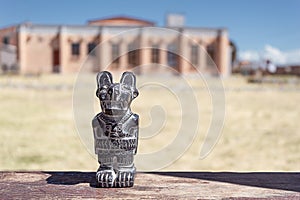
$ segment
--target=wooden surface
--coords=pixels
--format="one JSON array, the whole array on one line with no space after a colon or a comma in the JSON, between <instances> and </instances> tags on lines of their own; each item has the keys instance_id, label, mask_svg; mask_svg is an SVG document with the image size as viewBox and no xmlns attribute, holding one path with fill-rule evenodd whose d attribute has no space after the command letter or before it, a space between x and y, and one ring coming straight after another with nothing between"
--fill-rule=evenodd
<instances>
[{"instance_id":1,"label":"wooden surface","mask_svg":"<svg viewBox=\"0 0 300 200\"><path fill-rule=\"evenodd\" d=\"M130 188L95 188L95 173L91 172L0 172L0 199L62 199L66 198L71 199L85 198L110 199L114 198L127 199L218 199L251 199L255 198L262 199L300 199L300 173L226 173L220 172L216 173L210 172L168 172L146 173L138 173L136 178L134 187Z\"/></svg>"}]
</instances>

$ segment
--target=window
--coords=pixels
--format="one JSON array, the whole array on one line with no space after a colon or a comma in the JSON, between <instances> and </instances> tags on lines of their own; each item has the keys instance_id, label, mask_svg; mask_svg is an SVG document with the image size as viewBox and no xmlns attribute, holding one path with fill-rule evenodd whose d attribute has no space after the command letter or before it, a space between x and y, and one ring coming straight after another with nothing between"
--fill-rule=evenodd
<instances>
[{"instance_id":1,"label":"window","mask_svg":"<svg viewBox=\"0 0 300 200\"><path fill-rule=\"evenodd\" d=\"M206 62L207 66L214 66L215 64L214 65L215 54L214 47L211 45L210 44L207 48L207 57Z\"/></svg>"},{"instance_id":2,"label":"window","mask_svg":"<svg viewBox=\"0 0 300 200\"><path fill-rule=\"evenodd\" d=\"M130 51L128 54L128 61L129 65L131 65L133 67L137 66L139 62L138 63L139 59L139 51L137 50L132 50L134 51Z\"/></svg>"},{"instance_id":3,"label":"window","mask_svg":"<svg viewBox=\"0 0 300 200\"><path fill-rule=\"evenodd\" d=\"M138 65L139 63L139 50L135 48L134 44L129 44L128 49L129 53L128 54L128 64L132 67L134 67Z\"/></svg>"},{"instance_id":4,"label":"window","mask_svg":"<svg viewBox=\"0 0 300 200\"><path fill-rule=\"evenodd\" d=\"M91 54L89 55L95 56L96 54L96 50L94 50L96 47L97 46L95 42L90 42L92 43L88 43L88 54Z\"/></svg>"},{"instance_id":5,"label":"window","mask_svg":"<svg viewBox=\"0 0 300 200\"><path fill-rule=\"evenodd\" d=\"M153 47L152 45L151 54L151 62L154 63L160 63L160 51L158 45L154 45Z\"/></svg>"},{"instance_id":6,"label":"window","mask_svg":"<svg viewBox=\"0 0 300 200\"><path fill-rule=\"evenodd\" d=\"M198 65L198 45L192 45L191 48L191 63L194 65Z\"/></svg>"},{"instance_id":7,"label":"window","mask_svg":"<svg viewBox=\"0 0 300 200\"><path fill-rule=\"evenodd\" d=\"M113 63L118 64L119 62L120 51L119 44L112 44L111 48L112 52L111 53L113 61Z\"/></svg>"},{"instance_id":8,"label":"window","mask_svg":"<svg viewBox=\"0 0 300 200\"><path fill-rule=\"evenodd\" d=\"M177 50L176 45L172 44L170 45L168 45L168 50L167 57L168 65L171 67L177 67L178 65L178 55L176 53Z\"/></svg>"},{"instance_id":9,"label":"window","mask_svg":"<svg viewBox=\"0 0 300 200\"><path fill-rule=\"evenodd\" d=\"M73 56L79 56L80 54L80 44L78 43L72 43L71 46L71 52Z\"/></svg>"},{"instance_id":10,"label":"window","mask_svg":"<svg viewBox=\"0 0 300 200\"><path fill-rule=\"evenodd\" d=\"M3 36L2 42L4 42L2 43L6 45L9 44L10 40L9 42L9 38L10 37L6 36L4 38Z\"/></svg>"}]
</instances>

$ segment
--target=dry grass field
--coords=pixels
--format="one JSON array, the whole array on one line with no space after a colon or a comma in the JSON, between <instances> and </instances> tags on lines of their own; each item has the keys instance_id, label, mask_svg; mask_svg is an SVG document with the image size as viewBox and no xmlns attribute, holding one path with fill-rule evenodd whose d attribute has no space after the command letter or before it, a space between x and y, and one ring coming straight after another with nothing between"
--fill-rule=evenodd
<instances>
[{"instance_id":1,"label":"dry grass field","mask_svg":"<svg viewBox=\"0 0 300 200\"><path fill-rule=\"evenodd\" d=\"M200 117L198 133L190 147L182 157L164 169L165 170L238 171L299 171L300 167L300 109L300 85L293 83L278 83L249 84L244 77L234 76L224 79L224 84L226 99L226 116L222 133L216 145L208 156L203 159L199 159L199 153L211 119L213 106L208 92L203 81L191 78L188 81L193 87ZM39 77L7 76L0 76L0 170L95 170L98 166L97 162L82 143L77 133L75 123L73 119L72 96L75 76L44 75ZM145 153L155 151L162 148L172 141L179 129L182 115L182 111L176 95L184 91L176 77L161 77L161 81L173 87L175 93L160 87L145 87L140 90L140 95L132 104L132 110L140 115L141 125L141 131L146 129L148 125L160 119L165 119L164 124L156 135L147 139L141 139L139 145L139 153ZM152 109L153 113L151 120L150 110L155 105L161 105L165 118L161 117L161 109ZM150 81L152 77L138 77L138 81ZM190 103L191 109L196 109L197 105ZM185 124L185 131L189 129L189 124ZM191 117L190 124L196 124ZM89 77L94 80L94 76ZM158 114L161 118L156 118ZM152 163L143 163L149 165Z\"/></svg>"}]
</instances>

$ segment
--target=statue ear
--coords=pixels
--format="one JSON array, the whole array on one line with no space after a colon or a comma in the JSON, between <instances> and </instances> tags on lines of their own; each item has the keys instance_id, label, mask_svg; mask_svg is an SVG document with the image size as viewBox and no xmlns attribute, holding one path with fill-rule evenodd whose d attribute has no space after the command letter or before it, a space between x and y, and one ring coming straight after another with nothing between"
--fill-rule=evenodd
<instances>
[{"instance_id":1,"label":"statue ear","mask_svg":"<svg viewBox=\"0 0 300 200\"><path fill-rule=\"evenodd\" d=\"M136 89L136 80L135 75L131 72L124 72L122 75L120 82L122 84L128 85L130 87L134 89Z\"/></svg>"},{"instance_id":2,"label":"statue ear","mask_svg":"<svg viewBox=\"0 0 300 200\"><path fill-rule=\"evenodd\" d=\"M137 97L138 95L139 94L137 89L136 88L136 79L135 75L131 72L124 72L122 75L120 82L122 84L124 84L128 86L133 89L133 98Z\"/></svg>"},{"instance_id":3,"label":"statue ear","mask_svg":"<svg viewBox=\"0 0 300 200\"><path fill-rule=\"evenodd\" d=\"M113 81L111 73L107 71L101 71L103 72L99 72L97 75L97 82L98 88L100 88L105 85L109 85L113 83Z\"/></svg>"}]
</instances>

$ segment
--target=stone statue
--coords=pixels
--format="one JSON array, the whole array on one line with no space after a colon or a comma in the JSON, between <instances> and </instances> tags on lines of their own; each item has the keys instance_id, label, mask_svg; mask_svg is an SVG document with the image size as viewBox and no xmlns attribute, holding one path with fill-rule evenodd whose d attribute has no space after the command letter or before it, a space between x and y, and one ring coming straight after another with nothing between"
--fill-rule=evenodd
<instances>
[{"instance_id":1,"label":"stone statue","mask_svg":"<svg viewBox=\"0 0 300 200\"><path fill-rule=\"evenodd\" d=\"M119 83L113 83L111 72L103 71L98 73L97 78L97 87L96 96L99 98L102 111L94 117L92 123L95 143L95 152L98 156L98 161L100 166L96 174L97 182L98 187L133 187L136 169L134 166L134 156L137 152L139 128L138 124L139 120L139 116L131 112L130 105L133 99L137 97L139 93L136 87L136 79L134 74L130 72L124 72Z\"/></svg>"}]
</instances>

